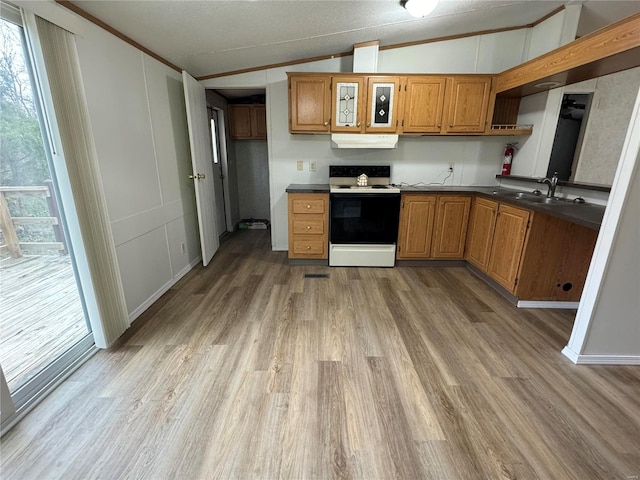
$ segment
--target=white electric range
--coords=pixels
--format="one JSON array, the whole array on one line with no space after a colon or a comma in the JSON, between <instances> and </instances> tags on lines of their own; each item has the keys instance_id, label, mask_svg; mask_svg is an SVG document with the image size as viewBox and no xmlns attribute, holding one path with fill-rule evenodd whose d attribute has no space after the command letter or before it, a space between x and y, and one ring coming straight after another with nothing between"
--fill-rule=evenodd
<instances>
[{"instance_id":1,"label":"white electric range","mask_svg":"<svg viewBox=\"0 0 640 480\"><path fill-rule=\"evenodd\" d=\"M330 227L329 266L394 267L395 258L400 206L400 189L390 184L390 166L365 166L331 165L329 173L330 193Z\"/></svg>"}]
</instances>

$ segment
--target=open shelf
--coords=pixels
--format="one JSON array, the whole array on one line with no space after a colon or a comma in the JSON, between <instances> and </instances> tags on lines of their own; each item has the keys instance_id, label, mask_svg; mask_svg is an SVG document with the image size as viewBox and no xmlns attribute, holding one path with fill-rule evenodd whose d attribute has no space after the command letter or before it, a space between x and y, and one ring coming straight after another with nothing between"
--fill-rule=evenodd
<instances>
[{"instance_id":1,"label":"open shelf","mask_svg":"<svg viewBox=\"0 0 640 480\"><path fill-rule=\"evenodd\" d=\"M491 129L484 134L487 135L493 135L497 136L504 135L531 135L533 129L533 125L495 124L497 125L491 125Z\"/></svg>"}]
</instances>

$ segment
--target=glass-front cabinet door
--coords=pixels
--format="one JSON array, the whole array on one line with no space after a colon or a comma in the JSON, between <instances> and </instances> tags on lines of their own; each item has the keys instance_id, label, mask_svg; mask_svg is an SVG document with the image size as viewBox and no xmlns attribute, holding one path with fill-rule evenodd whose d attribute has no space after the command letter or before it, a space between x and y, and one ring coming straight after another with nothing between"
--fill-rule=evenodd
<instances>
[{"instance_id":1,"label":"glass-front cabinet door","mask_svg":"<svg viewBox=\"0 0 640 480\"><path fill-rule=\"evenodd\" d=\"M355 133L362 133L364 130L364 100L366 92L364 86L364 77L338 76L332 78L333 108L333 122L331 130L334 132Z\"/></svg>"},{"instance_id":2,"label":"glass-front cabinet door","mask_svg":"<svg viewBox=\"0 0 640 480\"><path fill-rule=\"evenodd\" d=\"M368 78L368 102L366 124L365 132L370 133L397 133L399 113L398 108L402 103L398 101L400 92L400 78L393 76L377 76Z\"/></svg>"}]
</instances>

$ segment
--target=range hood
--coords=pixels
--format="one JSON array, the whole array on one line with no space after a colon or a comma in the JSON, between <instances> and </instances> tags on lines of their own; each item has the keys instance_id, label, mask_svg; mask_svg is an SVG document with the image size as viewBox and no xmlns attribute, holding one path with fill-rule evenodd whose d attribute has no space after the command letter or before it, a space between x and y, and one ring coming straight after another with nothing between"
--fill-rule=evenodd
<instances>
[{"instance_id":1,"label":"range hood","mask_svg":"<svg viewBox=\"0 0 640 480\"><path fill-rule=\"evenodd\" d=\"M366 148L389 149L397 148L398 139L400 137L396 134L388 134L384 135L380 134L331 134L331 144L333 148Z\"/></svg>"},{"instance_id":2,"label":"range hood","mask_svg":"<svg viewBox=\"0 0 640 480\"><path fill-rule=\"evenodd\" d=\"M351 148L392 149L397 147L399 136L396 134L331 134L331 146L334 148ZM353 73L364 72L373 73L377 72L377 68L379 41L374 41L354 45L353 60Z\"/></svg>"}]
</instances>

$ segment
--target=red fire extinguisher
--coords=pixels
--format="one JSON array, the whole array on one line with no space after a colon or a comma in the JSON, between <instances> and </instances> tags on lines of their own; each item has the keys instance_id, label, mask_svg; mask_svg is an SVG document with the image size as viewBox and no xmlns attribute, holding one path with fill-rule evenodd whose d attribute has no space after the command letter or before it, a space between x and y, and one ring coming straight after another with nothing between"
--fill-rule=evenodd
<instances>
[{"instance_id":1,"label":"red fire extinguisher","mask_svg":"<svg viewBox=\"0 0 640 480\"><path fill-rule=\"evenodd\" d=\"M515 149L515 143L510 143L506 145L504 153L504 157L501 175L510 175L512 162Z\"/></svg>"}]
</instances>

